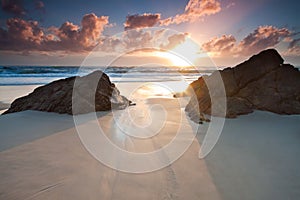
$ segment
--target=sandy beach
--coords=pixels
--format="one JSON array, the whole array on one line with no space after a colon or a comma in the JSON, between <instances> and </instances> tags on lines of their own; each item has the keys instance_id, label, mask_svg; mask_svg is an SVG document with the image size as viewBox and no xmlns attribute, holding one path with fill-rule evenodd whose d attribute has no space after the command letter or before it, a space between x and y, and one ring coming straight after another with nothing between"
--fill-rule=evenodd
<instances>
[{"instance_id":1,"label":"sandy beach","mask_svg":"<svg viewBox=\"0 0 300 200\"><path fill-rule=\"evenodd\" d=\"M300 200L300 29L299 16L300 1L259 0L249 1L222 0L100 1L1 0L0 19L0 200Z\"/></svg>"},{"instance_id":2,"label":"sandy beach","mask_svg":"<svg viewBox=\"0 0 300 200\"><path fill-rule=\"evenodd\" d=\"M0 116L1 135L0 156L0 199L214 199L297 199L300 195L300 174L299 145L300 115L285 116L259 111L234 119L226 119L224 127L217 144L204 160L197 157L204 137L200 132L192 142L191 146L185 151L181 157L170 165L157 171L139 174L125 173L107 167L92 156L83 145L76 130L72 116L34 111L26 111ZM137 107L130 107L132 112L147 113L150 107L158 104L163 106L168 115L164 116L162 110L158 109L151 110L157 117L153 119L156 124L165 117L165 123L156 136L141 141L124 134L114 118L129 110L121 110L116 113L112 112L101 112L97 114L97 119L109 139L119 147L128 151L137 152L147 152L152 151L170 142L178 130L179 124L186 133L193 133L192 123L184 113L184 106L187 102L185 98L176 99L168 96L152 96L137 102ZM128 128L132 135L139 135L146 134L137 129ZM139 123L146 123L148 115L139 115ZM78 126L86 126L94 121L88 120ZM126 94L125 87L119 86L121 92ZM202 126L203 130L210 124L206 123Z\"/></svg>"},{"instance_id":3,"label":"sandy beach","mask_svg":"<svg viewBox=\"0 0 300 200\"><path fill-rule=\"evenodd\" d=\"M35 88L41 86L39 85L9 85L7 86L0 86L0 94L1 98L0 105L0 114L4 112L10 105L15 99L20 97L26 95L34 90Z\"/></svg>"}]
</instances>

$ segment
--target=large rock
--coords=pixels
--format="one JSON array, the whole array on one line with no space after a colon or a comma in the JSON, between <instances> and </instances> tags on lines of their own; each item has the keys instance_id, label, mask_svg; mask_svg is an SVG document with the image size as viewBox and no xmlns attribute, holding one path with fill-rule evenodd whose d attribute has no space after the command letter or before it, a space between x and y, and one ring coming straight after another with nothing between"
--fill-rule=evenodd
<instances>
[{"instance_id":1,"label":"large rock","mask_svg":"<svg viewBox=\"0 0 300 200\"><path fill-rule=\"evenodd\" d=\"M130 102L125 97L121 96L118 90L113 83L111 83L108 76L104 73L100 71L96 71L86 76L80 77L72 77L55 81L40 87L36 88L33 92L26 96L16 99L11 105L11 106L4 114L28 110L34 110L51 112L73 114L80 114L98 111L107 111L113 109L122 109L128 106Z\"/></svg>"},{"instance_id":2,"label":"large rock","mask_svg":"<svg viewBox=\"0 0 300 200\"><path fill-rule=\"evenodd\" d=\"M219 76L223 81L225 89L227 106L225 116L229 118L233 118L239 115L251 113L255 110L261 110L268 111L280 114L300 114L300 73L298 69L288 64L283 64L283 60L282 58L275 49L268 49L253 56L248 60L232 68L227 68L223 70L214 72L209 76L204 76L190 84L189 91L193 94L186 108L187 113L191 116L193 120L199 120L199 117L203 114L222 116L221 108L219 113L217 108L213 114L212 111L212 98L214 98L215 106L218 107L218 99L222 99L221 94L222 94L220 85L217 84Z\"/></svg>"}]
</instances>

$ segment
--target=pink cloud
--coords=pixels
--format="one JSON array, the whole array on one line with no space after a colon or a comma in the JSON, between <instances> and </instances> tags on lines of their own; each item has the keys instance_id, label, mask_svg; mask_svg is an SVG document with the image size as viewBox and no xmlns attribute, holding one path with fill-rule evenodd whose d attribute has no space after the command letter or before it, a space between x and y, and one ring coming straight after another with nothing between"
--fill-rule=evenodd
<instances>
[{"instance_id":1,"label":"pink cloud","mask_svg":"<svg viewBox=\"0 0 300 200\"><path fill-rule=\"evenodd\" d=\"M68 21L62 24L59 28L55 27L51 27L47 29L41 28L37 21L27 21L22 19L16 18L12 18L7 20L7 28L6 30L2 28L0 30L1 37L0 42L0 50L27 51L50 51L54 50L61 51L84 51L89 50L96 46L100 39L101 34L108 23L108 16L102 16L98 17L92 13L84 16L81 22L81 26L76 25Z\"/></svg>"},{"instance_id":2,"label":"pink cloud","mask_svg":"<svg viewBox=\"0 0 300 200\"><path fill-rule=\"evenodd\" d=\"M135 29L126 31L121 35L109 37L104 38L101 43L97 48L97 50L112 53L121 53L135 51L149 51L149 49L156 49L169 50L174 48L179 45L185 41L188 34L186 33L175 33L171 34L165 29L150 30L140 29Z\"/></svg>"},{"instance_id":3,"label":"pink cloud","mask_svg":"<svg viewBox=\"0 0 300 200\"><path fill-rule=\"evenodd\" d=\"M169 43L160 45L160 49L161 48L165 50L169 50L172 49L181 44L184 42L185 42L186 38L188 35L188 33L178 33L180 34L175 34L168 37L168 42Z\"/></svg>"},{"instance_id":4,"label":"pink cloud","mask_svg":"<svg viewBox=\"0 0 300 200\"><path fill-rule=\"evenodd\" d=\"M44 28L36 21L30 21L18 18L12 18L7 20L6 29L0 28L0 50L6 50L18 52L27 55L31 52L35 52L42 53L62 51L65 52L87 52L95 48L99 43L98 50L104 52L114 53L154 47L167 49L171 49L175 47L179 44L185 41L186 33L179 34L167 35L165 29L151 30L135 29L126 31L121 36L111 37L103 36L102 33L109 23L107 16L101 16L99 17L94 14L88 14L83 17L80 25L78 25L68 21L64 22L60 27L54 27Z\"/></svg>"},{"instance_id":5,"label":"pink cloud","mask_svg":"<svg viewBox=\"0 0 300 200\"><path fill-rule=\"evenodd\" d=\"M249 55L253 54L270 47L274 47L276 45L285 38L289 36L292 32L285 28L277 28L273 26L260 26L256 29L241 41L238 46L238 51L242 53L241 54L245 55Z\"/></svg>"},{"instance_id":6,"label":"pink cloud","mask_svg":"<svg viewBox=\"0 0 300 200\"><path fill-rule=\"evenodd\" d=\"M151 44L153 37L150 31L138 30L131 30L123 33L122 38L121 38L124 44L124 48L128 50L142 48L144 48L151 45Z\"/></svg>"},{"instance_id":7,"label":"pink cloud","mask_svg":"<svg viewBox=\"0 0 300 200\"><path fill-rule=\"evenodd\" d=\"M223 35L220 37L215 37L210 40L202 45L202 47L205 51L210 52L215 52L219 53L226 54L231 52L235 45L236 40L234 36L230 35Z\"/></svg>"},{"instance_id":8,"label":"pink cloud","mask_svg":"<svg viewBox=\"0 0 300 200\"><path fill-rule=\"evenodd\" d=\"M108 38L104 38L101 42L102 43L98 46L99 48L99 50L106 52L117 52L119 48L120 49L123 48L123 44L124 45L121 39L116 37L106 37Z\"/></svg>"},{"instance_id":9,"label":"pink cloud","mask_svg":"<svg viewBox=\"0 0 300 200\"><path fill-rule=\"evenodd\" d=\"M221 6L219 1L217 0L190 0L186 6L185 9L184 13L180 14L175 15L177 16L166 18L168 19L161 20L160 23L162 25L167 26L171 24L179 24L185 22L192 22L203 19L203 17L207 16L212 15L221 11Z\"/></svg>"},{"instance_id":10,"label":"pink cloud","mask_svg":"<svg viewBox=\"0 0 300 200\"><path fill-rule=\"evenodd\" d=\"M202 44L202 49L208 52L213 52L217 55L229 55L227 54L236 55L241 55L248 56L257 53L262 50L275 46L281 42L286 40L292 33L291 31L285 28L279 28L272 26L260 26L257 28L243 39L236 45L236 40L234 36L230 35L225 35L218 37L213 38L209 41Z\"/></svg>"},{"instance_id":11,"label":"pink cloud","mask_svg":"<svg viewBox=\"0 0 300 200\"><path fill-rule=\"evenodd\" d=\"M203 17L207 16L212 15L221 11L221 6L219 1L217 0L190 0L186 6L185 9L184 13L175 15L175 16L164 19L161 19L161 14L159 13L154 13L156 14L149 13L130 15L127 16L124 25L125 30L134 29L138 29L143 28L152 27L156 25L165 26L167 26L171 24L178 24L186 22L192 22L203 19Z\"/></svg>"},{"instance_id":12,"label":"pink cloud","mask_svg":"<svg viewBox=\"0 0 300 200\"><path fill-rule=\"evenodd\" d=\"M125 30L140 28L152 27L157 24L160 20L160 15L159 13L153 14L149 13L145 13L141 15L136 14L134 15L128 15L126 18L126 22L125 20L124 26Z\"/></svg>"},{"instance_id":13,"label":"pink cloud","mask_svg":"<svg viewBox=\"0 0 300 200\"><path fill-rule=\"evenodd\" d=\"M103 16L97 17L95 14L91 13L93 14L88 14L84 16L81 23L82 27L80 34L81 39L84 44L88 46L95 45L95 43L99 38L104 29L105 25L107 25L109 21L107 16Z\"/></svg>"},{"instance_id":14,"label":"pink cloud","mask_svg":"<svg viewBox=\"0 0 300 200\"><path fill-rule=\"evenodd\" d=\"M2 36L0 41L1 43L0 48L6 50L15 50L15 51L24 49L28 48L30 49L34 49L37 47L36 46L40 45L43 39L44 33L40 27L37 21L27 21L17 18L10 18L12 19L8 19L6 24L7 26L7 30L5 30L1 28L1 36Z\"/></svg>"},{"instance_id":15,"label":"pink cloud","mask_svg":"<svg viewBox=\"0 0 300 200\"><path fill-rule=\"evenodd\" d=\"M152 44L156 34L152 34L152 33L153 32L136 29L132 29L134 30L129 30L125 32L121 35L108 37L104 37L97 48L98 51L102 51L108 53L119 53L131 51L133 50L146 48L153 45Z\"/></svg>"}]
</instances>

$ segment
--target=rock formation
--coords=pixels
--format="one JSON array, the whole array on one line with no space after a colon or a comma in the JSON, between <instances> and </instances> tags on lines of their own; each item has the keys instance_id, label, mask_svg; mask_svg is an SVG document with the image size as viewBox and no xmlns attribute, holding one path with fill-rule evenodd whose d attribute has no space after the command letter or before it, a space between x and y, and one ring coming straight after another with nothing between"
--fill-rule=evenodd
<instances>
[{"instance_id":1,"label":"rock formation","mask_svg":"<svg viewBox=\"0 0 300 200\"><path fill-rule=\"evenodd\" d=\"M81 77L72 77L55 81L40 87L36 88L33 92L26 96L17 99L13 102L8 110L4 114L28 110L34 110L51 112L73 114L80 114L98 111L105 111L113 109L123 109L131 103L125 97L121 96L118 90L113 83L111 83L108 76L104 73L100 71L95 71L88 75Z\"/></svg>"},{"instance_id":2,"label":"rock formation","mask_svg":"<svg viewBox=\"0 0 300 200\"><path fill-rule=\"evenodd\" d=\"M198 121L203 114L211 115L212 107L211 98L215 98L216 102L218 102L219 94L221 89L218 85L213 83L217 81L218 74L222 79L224 84L227 102L226 117L230 118L234 118L239 115L251 113L255 110L261 110L268 111L280 114L300 114L300 71L296 68L289 64L283 64L284 61L275 49L268 49L253 56L248 60L232 68L227 68L220 71L216 71L209 76L204 76L193 82L190 85L189 91L194 91L191 99L185 109L186 111L192 119ZM223 115L220 113L216 112L212 115ZM207 84L209 86L212 97L209 92Z\"/></svg>"}]
</instances>

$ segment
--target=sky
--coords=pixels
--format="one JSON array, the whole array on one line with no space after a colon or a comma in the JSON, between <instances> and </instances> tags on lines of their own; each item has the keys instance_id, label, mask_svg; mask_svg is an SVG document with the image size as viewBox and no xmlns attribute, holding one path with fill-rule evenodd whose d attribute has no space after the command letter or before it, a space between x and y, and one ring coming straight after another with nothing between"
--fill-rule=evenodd
<instances>
[{"instance_id":1,"label":"sky","mask_svg":"<svg viewBox=\"0 0 300 200\"><path fill-rule=\"evenodd\" d=\"M66 0L62 1L48 0L1 0L0 25L0 65L42 65L51 66L62 65L67 66L94 65L98 66L113 65L129 66L136 65L171 65L184 66L188 65L207 66L215 65L220 66L233 66L266 49L275 47L287 62L300 67L300 27L299 14L300 2L296 0L202 0L146 0L112 0L108 1L94 0Z\"/></svg>"}]
</instances>

